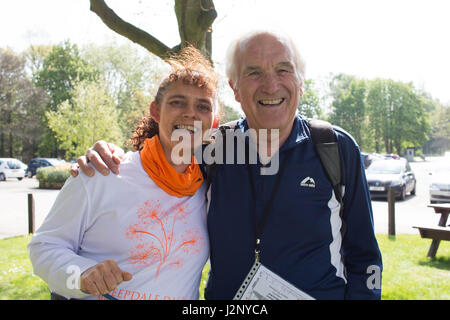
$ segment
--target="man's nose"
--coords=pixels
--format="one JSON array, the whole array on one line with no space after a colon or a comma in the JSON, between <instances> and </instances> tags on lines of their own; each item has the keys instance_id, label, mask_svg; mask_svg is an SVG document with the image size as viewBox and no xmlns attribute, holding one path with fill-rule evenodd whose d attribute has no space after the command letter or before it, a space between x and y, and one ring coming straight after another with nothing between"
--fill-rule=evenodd
<instances>
[{"instance_id":1,"label":"man's nose","mask_svg":"<svg viewBox=\"0 0 450 320\"><path fill-rule=\"evenodd\" d=\"M267 74L264 76L262 90L263 88L264 93L272 94L278 91L279 87L279 81L276 75L274 74Z\"/></svg>"}]
</instances>

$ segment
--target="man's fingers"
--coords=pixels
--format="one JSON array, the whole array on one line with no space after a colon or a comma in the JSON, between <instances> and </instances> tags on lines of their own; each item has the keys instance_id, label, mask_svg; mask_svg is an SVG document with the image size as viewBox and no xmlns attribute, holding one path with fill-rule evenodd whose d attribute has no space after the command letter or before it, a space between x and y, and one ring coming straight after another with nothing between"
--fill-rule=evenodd
<instances>
[{"instance_id":1,"label":"man's fingers","mask_svg":"<svg viewBox=\"0 0 450 320\"><path fill-rule=\"evenodd\" d=\"M88 164L88 160L86 156L81 156L77 158L77 164L78 164L80 169L82 170L84 174L90 177L91 177L95 174L95 170L91 168Z\"/></svg>"},{"instance_id":2,"label":"man's fingers","mask_svg":"<svg viewBox=\"0 0 450 320\"><path fill-rule=\"evenodd\" d=\"M92 149L88 149L87 154L86 152L86 157L89 161L95 168L98 171L103 175L105 176L109 175L110 171L105 163L102 158L104 158L98 152Z\"/></svg>"},{"instance_id":3,"label":"man's fingers","mask_svg":"<svg viewBox=\"0 0 450 320\"><path fill-rule=\"evenodd\" d=\"M115 150L115 145L110 145L104 141L99 141L94 144L93 148L88 150L94 157L98 155L101 159L101 162L99 161L101 167L98 167L93 163L97 170L99 170L104 175L108 175L111 169L114 173L118 173L118 166L113 159L113 153ZM100 159L96 158L91 161L100 160ZM89 160L90 158L88 154Z\"/></svg>"},{"instance_id":4,"label":"man's fingers","mask_svg":"<svg viewBox=\"0 0 450 320\"><path fill-rule=\"evenodd\" d=\"M77 164L72 164L71 167L70 172L71 176L75 178L76 177L78 176L80 166Z\"/></svg>"},{"instance_id":5,"label":"man's fingers","mask_svg":"<svg viewBox=\"0 0 450 320\"><path fill-rule=\"evenodd\" d=\"M119 169L120 159L116 154L121 153L117 150L121 150L122 149L116 147L114 144L106 143L107 148L103 148L103 144L98 144L102 147L97 150L94 144L94 149L98 151L101 157L108 167L113 173L117 174L119 173Z\"/></svg>"}]
</instances>

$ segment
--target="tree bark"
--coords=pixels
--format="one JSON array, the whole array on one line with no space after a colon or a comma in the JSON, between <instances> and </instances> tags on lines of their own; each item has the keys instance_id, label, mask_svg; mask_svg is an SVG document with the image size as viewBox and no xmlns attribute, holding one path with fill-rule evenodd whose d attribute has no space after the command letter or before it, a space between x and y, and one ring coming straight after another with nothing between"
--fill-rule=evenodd
<instances>
[{"instance_id":1,"label":"tree bark","mask_svg":"<svg viewBox=\"0 0 450 320\"><path fill-rule=\"evenodd\" d=\"M117 33L142 46L150 52L163 59L167 58L170 53L177 53L182 48L189 44L193 45L201 51L206 57L211 58L211 40L212 24L217 17L217 13L214 6L213 0L175 0L175 10L181 42L176 46L171 48L150 34L123 20L111 9L107 5L104 0L90 0L90 10L97 14L108 27Z\"/></svg>"}]
</instances>

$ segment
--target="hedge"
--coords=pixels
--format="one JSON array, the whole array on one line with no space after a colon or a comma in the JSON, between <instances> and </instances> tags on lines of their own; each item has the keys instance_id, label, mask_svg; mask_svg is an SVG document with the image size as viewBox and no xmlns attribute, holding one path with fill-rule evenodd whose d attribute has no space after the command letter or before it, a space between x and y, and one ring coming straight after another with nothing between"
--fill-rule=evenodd
<instances>
[{"instance_id":1,"label":"hedge","mask_svg":"<svg viewBox=\"0 0 450 320\"><path fill-rule=\"evenodd\" d=\"M40 168L37 170L36 177L39 182L39 188L44 189L61 189L65 182L69 178L70 174L70 168L71 166L69 162L68 164Z\"/></svg>"}]
</instances>

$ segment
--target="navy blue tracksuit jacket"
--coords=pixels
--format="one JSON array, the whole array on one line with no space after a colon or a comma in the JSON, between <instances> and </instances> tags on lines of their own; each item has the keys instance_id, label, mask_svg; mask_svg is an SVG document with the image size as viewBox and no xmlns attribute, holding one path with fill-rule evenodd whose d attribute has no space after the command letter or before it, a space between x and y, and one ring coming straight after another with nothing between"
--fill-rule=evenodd
<instances>
[{"instance_id":1,"label":"navy blue tracksuit jacket","mask_svg":"<svg viewBox=\"0 0 450 320\"><path fill-rule=\"evenodd\" d=\"M342 177L344 188L344 209L342 220L339 214L340 205L336 200L331 184L327 178L311 139L309 129L305 120L297 115L291 134L279 150L279 164L287 157L287 164L262 233L260 262L292 284L317 299L380 299L381 289L376 278L381 276L382 265L381 256L374 232L371 202L359 149L353 138L341 129L335 128L340 150ZM209 193L208 225L211 253L211 269L205 292L206 299L232 299L254 263L255 235L256 224L262 219L262 213L273 191L277 175L260 175L260 163L249 166L245 164L224 164L218 166ZM245 131L249 128L245 119L240 119L235 130ZM256 200L251 190L249 167L253 174ZM343 238L340 231L343 222L347 230Z\"/></svg>"}]
</instances>

